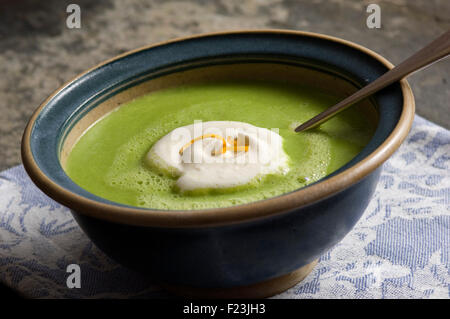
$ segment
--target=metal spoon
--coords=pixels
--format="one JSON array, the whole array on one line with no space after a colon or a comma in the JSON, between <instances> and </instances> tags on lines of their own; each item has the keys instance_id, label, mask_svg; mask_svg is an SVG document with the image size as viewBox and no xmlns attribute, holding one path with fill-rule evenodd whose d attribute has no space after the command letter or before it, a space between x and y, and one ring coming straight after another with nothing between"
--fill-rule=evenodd
<instances>
[{"instance_id":1,"label":"metal spoon","mask_svg":"<svg viewBox=\"0 0 450 319\"><path fill-rule=\"evenodd\" d=\"M299 132L316 127L328 120L340 112L359 101L373 94L387 86L407 76L412 73L432 64L437 61L444 58L450 54L450 30L449 30L438 38L413 55L403 62L387 72L380 77L337 104L331 107L302 124L295 129L295 132Z\"/></svg>"}]
</instances>

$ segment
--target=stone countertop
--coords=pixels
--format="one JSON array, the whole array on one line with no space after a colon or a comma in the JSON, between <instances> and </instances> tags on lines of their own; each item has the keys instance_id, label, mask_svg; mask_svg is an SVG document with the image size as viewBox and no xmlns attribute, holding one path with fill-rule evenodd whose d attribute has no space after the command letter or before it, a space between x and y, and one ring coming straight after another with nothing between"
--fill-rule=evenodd
<instances>
[{"instance_id":1,"label":"stone countertop","mask_svg":"<svg viewBox=\"0 0 450 319\"><path fill-rule=\"evenodd\" d=\"M396 64L450 28L450 2L446 0L421 0L413 1L399 0L379 1L323 0L305 1L283 0L253 0L249 1L225 0L212 1L208 0L183 1L157 0L150 1L124 0L48 0L44 1L24 0L3 0L0 4L0 97L0 170L20 163L20 141L25 126L32 113L43 100L61 85L83 71L106 59L135 48L181 36L214 31L240 29L275 28L311 31L340 37L363 45L379 53ZM408 78L416 98L417 113L443 126L450 128L450 86L447 82L450 72L450 61L446 60ZM381 29L367 29L366 24L366 6L371 3L378 3L381 8ZM66 8L69 3L75 3L81 6L81 29L67 29L65 22L67 16Z\"/></svg>"}]
</instances>

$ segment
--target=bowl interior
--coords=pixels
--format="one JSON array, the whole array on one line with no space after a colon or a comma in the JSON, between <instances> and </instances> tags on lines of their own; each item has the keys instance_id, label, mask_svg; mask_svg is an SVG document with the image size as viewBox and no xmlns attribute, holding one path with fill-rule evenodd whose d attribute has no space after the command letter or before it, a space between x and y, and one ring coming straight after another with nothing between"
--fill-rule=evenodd
<instances>
[{"instance_id":1,"label":"bowl interior","mask_svg":"<svg viewBox=\"0 0 450 319\"><path fill-rule=\"evenodd\" d=\"M72 147L84 132L97 121L119 106L137 97L153 91L176 86L183 84L227 79L272 80L311 86L341 97L347 96L362 86L378 77L389 69L383 63L360 50L342 43L306 35L275 33L248 33L244 32L191 38L135 51L113 60L87 72L61 89L49 99L36 118L30 134L30 146L33 157L40 170L55 183L76 194L100 202L122 206L128 206L109 201L88 192L72 182L63 169ZM350 167L366 157L382 144L395 128L401 116L403 105L403 97L400 85L397 82L357 105L362 115L370 119L377 128L372 139L360 153L342 168L323 179L326 179Z\"/></svg>"},{"instance_id":2,"label":"bowl interior","mask_svg":"<svg viewBox=\"0 0 450 319\"><path fill-rule=\"evenodd\" d=\"M221 65L198 66L189 69L183 68L161 76L144 80L140 79L130 82L105 96L86 105L68 119L65 124L64 130L60 132L58 152L63 169L73 146L83 134L87 130L99 120L115 109L140 96L159 90L187 84L203 83L227 80L237 80L270 81L312 87L341 98L348 96L358 89L355 84L347 79L332 73L322 71L311 67L289 64L285 61L271 62L264 61L251 63L243 63L238 61ZM375 129L378 123L378 114L376 106L373 100L367 99L355 105L359 112Z\"/></svg>"}]
</instances>

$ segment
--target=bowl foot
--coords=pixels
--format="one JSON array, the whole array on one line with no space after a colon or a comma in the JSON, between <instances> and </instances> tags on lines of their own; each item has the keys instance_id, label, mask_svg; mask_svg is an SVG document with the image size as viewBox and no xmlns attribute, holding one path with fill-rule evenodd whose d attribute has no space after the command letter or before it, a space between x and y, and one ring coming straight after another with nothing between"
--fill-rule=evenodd
<instances>
[{"instance_id":1,"label":"bowl foot","mask_svg":"<svg viewBox=\"0 0 450 319\"><path fill-rule=\"evenodd\" d=\"M237 298L261 298L270 297L280 293L292 287L303 280L312 270L317 264L318 260L314 260L314 261L285 275L251 285L227 288L204 288L184 286L166 285L162 285L163 288L172 293L183 297L219 299L224 298L228 299Z\"/></svg>"}]
</instances>

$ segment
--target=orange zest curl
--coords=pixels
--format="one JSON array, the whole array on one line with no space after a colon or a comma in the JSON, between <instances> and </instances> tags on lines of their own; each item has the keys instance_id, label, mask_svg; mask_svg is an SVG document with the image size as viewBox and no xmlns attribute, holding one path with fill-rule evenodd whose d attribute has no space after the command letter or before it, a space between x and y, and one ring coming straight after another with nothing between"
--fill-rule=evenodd
<instances>
[{"instance_id":1,"label":"orange zest curl","mask_svg":"<svg viewBox=\"0 0 450 319\"><path fill-rule=\"evenodd\" d=\"M219 152L213 151L212 154L214 156L222 154L229 150L233 151L235 153L242 151L247 152L249 147L249 140L248 136L245 136L245 141L244 145L238 145L238 138L233 138L228 136L226 140L221 136L216 134L205 134L193 139L187 143L180 149L179 153L181 156L186 149L197 141L202 140L206 138L214 138L222 141L222 147ZM231 146L227 146L227 142L233 145Z\"/></svg>"},{"instance_id":2,"label":"orange zest curl","mask_svg":"<svg viewBox=\"0 0 450 319\"><path fill-rule=\"evenodd\" d=\"M228 143L231 144L232 144L232 146L227 148L227 150L231 150L235 153L242 151L243 151L247 152L249 147L249 140L248 136L245 136L244 145L238 145L240 144L237 137L235 138L228 136L227 139Z\"/></svg>"},{"instance_id":3,"label":"orange zest curl","mask_svg":"<svg viewBox=\"0 0 450 319\"><path fill-rule=\"evenodd\" d=\"M185 149L199 140L203 140L205 138L214 138L222 141L222 153L225 153L227 149L227 143L225 139L222 136L214 134L205 134L193 139L189 142L187 143L180 149L179 154L182 155Z\"/></svg>"}]
</instances>

